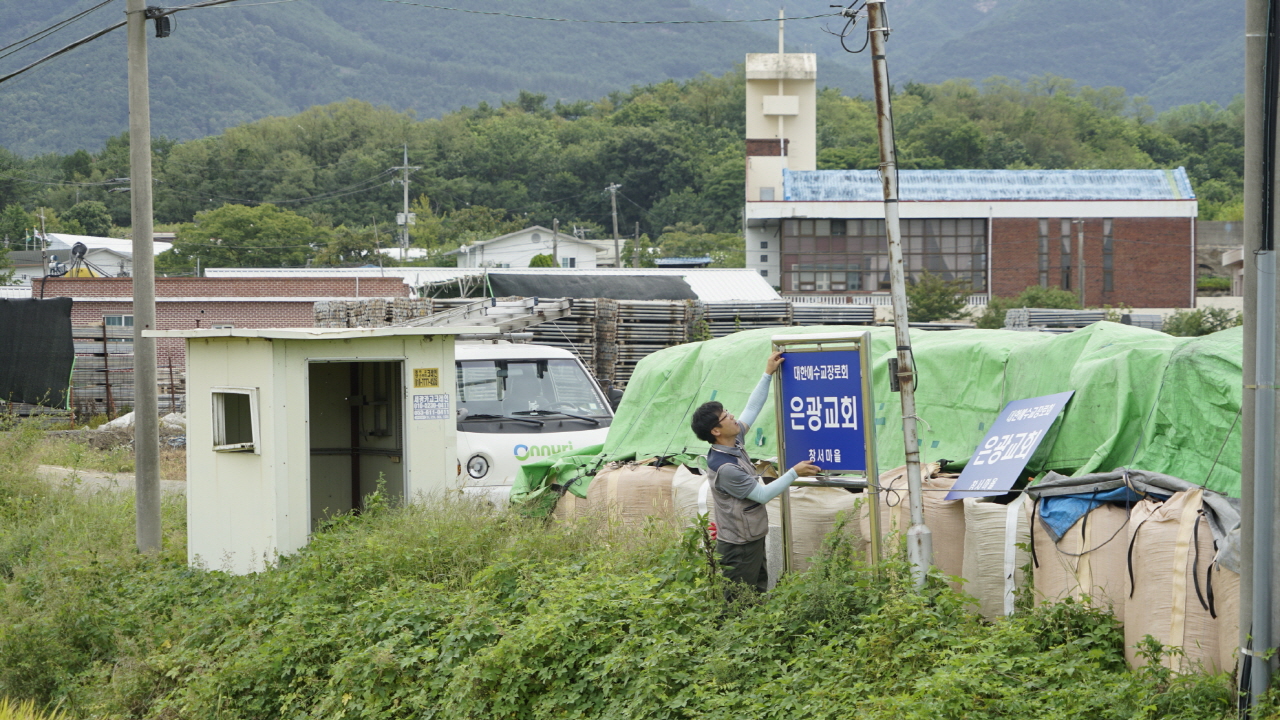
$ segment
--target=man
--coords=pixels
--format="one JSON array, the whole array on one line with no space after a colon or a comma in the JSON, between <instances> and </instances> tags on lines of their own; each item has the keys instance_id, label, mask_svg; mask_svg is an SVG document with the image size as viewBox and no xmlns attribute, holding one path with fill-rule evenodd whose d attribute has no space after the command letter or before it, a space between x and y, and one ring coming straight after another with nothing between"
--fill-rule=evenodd
<instances>
[{"instance_id":1,"label":"man","mask_svg":"<svg viewBox=\"0 0 1280 720\"><path fill-rule=\"evenodd\" d=\"M766 592L768 580L765 546L768 524L766 504L784 490L798 477L812 477L821 469L807 461L800 462L771 483L765 484L745 451L743 438L764 405L768 395L772 376L783 362L782 353L777 352L768 359L765 372L750 397L739 419L726 412L720 402L706 402L693 413L691 427L696 436L712 445L707 455L710 485L714 502L717 531L716 544L724 574L733 583L743 583L761 593ZM732 586L726 590L726 598L731 599L741 588Z\"/></svg>"}]
</instances>

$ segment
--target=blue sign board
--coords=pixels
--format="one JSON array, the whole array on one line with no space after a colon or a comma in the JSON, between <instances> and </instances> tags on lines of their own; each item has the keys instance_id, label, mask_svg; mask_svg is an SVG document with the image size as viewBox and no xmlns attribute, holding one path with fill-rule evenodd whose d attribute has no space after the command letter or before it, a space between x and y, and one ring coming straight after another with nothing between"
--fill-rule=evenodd
<instances>
[{"instance_id":1,"label":"blue sign board","mask_svg":"<svg viewBox=\"0 0 1280 720\"><path fill-rule=\"evenodd\" d=\"M1011 489L1058 416L1072 396L1074 391L1035 398L1012 401L1006 405L947 496L946 500L997 495L1001 495Z\"/></svg>"},{"instance_id":2,"label":"blue sign board","mask_svg":"<svg viewBox=\"0 0 1280 720\"><path fill-rule=\"evenodd\" d=\"M801 461L810 460L825 472L867 472L867 465L862 368L860 354L856 349L818 352L786 352L779 373L784 458L782 467L788 468Z\"/></svg>"}]
</instances>

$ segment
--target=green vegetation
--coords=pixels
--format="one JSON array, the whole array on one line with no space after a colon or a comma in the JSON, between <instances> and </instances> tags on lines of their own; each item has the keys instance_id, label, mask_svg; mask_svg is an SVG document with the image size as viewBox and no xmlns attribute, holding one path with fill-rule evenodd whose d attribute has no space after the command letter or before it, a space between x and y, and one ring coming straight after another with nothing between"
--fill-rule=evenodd
<instances>
[{"instance_id":1,"label":"green vegetation","mask_svg":"<svg viewBox=\"0 0 1280 720\"><path fill-rule=\"evenodd\" d=\"M977 328L999 329L1004 327L1006 312L1011 308L1080 309L1078 295L1072 292L1062 290L1056 286L1052 287L1030 286L1014 298L991 297L984 311L977 319L976 324Z\"/></svg>"},{"instance_id":2,"label":"green vegetation","mask_svg":"<svg viewBox=\"0 0 1280 720\"><path fill-rule=\"evenodd\" d=\"M1010 620L986 624L937 576L918 593L903 562L894 559L872 572L852 550L862 544L844 527L832 536L816 569L789 578L759 603L725 608L708 562L705 531L680 532L658 521L641 531L590 522L550 524L486 510L455 498L395 509L375 494L363 516L339 518L316 533L310 546L269 572L240 577L186 567L182 504L166 500L164 549L157 557L139 556L133 549L132 496L114 493L88 495L50 489L30 480L38 434L24 429L0 441L0 695L84 717L249 718L846 718L908 720L940 718L1227 718L1235 712L1226 678L1171 674L1157 664L1132 673L1124 664L1122 635L1113 618L1071 602L1022 611Z\"/></svg>"},{"instance_id":3,"label":"green vegetation","mask_svg":"<svg viewBox=\"0 0 1280 720\"><path fill-rule=\"evenodd\" d=\"M1197 278L1196 287L1198 291L1207 291L1211 292L1224 291L1230 291L1232 284L1231 278L1206 276Z\"/></svg>"},{"instance_id":4,"label":"green vegetation","mask_svg":"<svg viewBox=\"0 0 1280 720\"><path fill-rule=\"evenodd\" d=\"M177 249L160 263L167 273L232 263L261 266L363 264L393 242L391 220L404 192L393 182L406 145L411 163L422 167L410 179L417 222L409 231L412 245L429 250L435 264L447 250L535 224L550 227L557 218L567 233L576 227L597 238L611 221L607 184L620 182L619 225L625 231L638 226L645 239L643 256L712 255L715 267L741 267L745 261L740 233L744 173L745 75L739 70L717 77L706 75L681 83L670 81L613 93L594 102L552 103L543 95L524 92L497 107L483 104L429 120L352 100L240 125L216 136L180 143L157 138L154 146L157 220L179 225ZM1186 168L1201 199L1202 218L1231 218L1241 213L1243 151L1242 102L1225 109L1204 104L1173 109L1151 120L1118 88L1089 88L1049 75L1022 82L994 78L978 86L963 80L931 85L908 83L894 100L901 165L913 168ZM128 174L127 136L117 136L98 153L49 154L26 160L0 150L0 235L19 241L37 221L33 210L42 207L48 229L79 233L108 226L129 223L128 197L114 182ZM872 169L877 164L873 103L827 88L818 97L819 167ZM5 173L52 186L4 180ZM268 228L257 229L254 218L269 216Z\"/></svg>"},{"instance_id":5,"label":"green vegetation","mask_svg":"<svg viewBox=\"0 0 1280 720\"><path fill-rule=\"evenodd\" d=\"M1229 309L1209 307L1191 310L1179 310L1164 320L1163 331L1173 336L1192 337L1205 335L1242 325L1243 321L1242 315Z\"/></svg>"},{"instance_id":6,"label":"green vegetation","mask_svg":"<svg viewBox=\"0 0 1280 720\"><path fill-rule=\"evenodd\" d=\"M539 254L530 259L529 267L534 268L552 268L556 267L553 255L549 254Z\"/></svg>"},{"instance_id":7,"label":"green vegetation","mask_svg":"<svg viewBox=\"0 0 1280 720\"><path fill-rule=\"evenodd\" d=\"M924 271L919 276L916 282L908 285L907 291L908 316L912 322L930 322L944 320L956 320L966 316L967 299L971 292L970 284L966 281L948 281L937 275Z\"/></svg>"},{"instance_id":8,"label":"green vegetation","mask_svg":"<svg viewBox=\"0 0 1280 720\"><path fill-rule=\"evenodd\" d=\"M0 697L0 720L67 720L67 715L60 710L56 710L47 714L39 711L34 701L19 702Z\"/></svg>"}]
</instances>

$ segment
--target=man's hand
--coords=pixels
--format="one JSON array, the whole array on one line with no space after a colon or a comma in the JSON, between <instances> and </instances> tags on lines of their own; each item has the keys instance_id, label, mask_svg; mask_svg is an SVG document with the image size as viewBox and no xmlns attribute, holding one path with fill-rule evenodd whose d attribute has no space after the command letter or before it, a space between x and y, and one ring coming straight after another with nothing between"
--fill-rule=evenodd
<instances>
[{"instance_id":1,"label":"man's hand","mask_svg":"<svg viewBox=\"0 0 1280 720\"><path fill-rule=\"evenodd\" d=\"M780 351L772 354L766 364L766 374L773 375L783 362L782 354L784 354Z\"/></svg>"},{"instance_id":2,"label":"man's hand","mask_svg":"<svg viewBox=\"0 0 1280 720\"><path fill-rule=\"evenodd\" d=\"M812 477L817 475L821 472L820 468L809 461L803 461L796 464L793 468L799 477Z\"/></svg>"}]
</instances>

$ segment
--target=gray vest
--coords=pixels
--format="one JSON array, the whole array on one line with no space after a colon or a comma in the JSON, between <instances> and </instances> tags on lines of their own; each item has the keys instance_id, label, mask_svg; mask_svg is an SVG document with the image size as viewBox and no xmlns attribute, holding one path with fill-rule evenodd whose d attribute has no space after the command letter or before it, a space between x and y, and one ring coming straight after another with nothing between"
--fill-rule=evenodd
<instances>
[{"instance_id":1,"label":"gray vest","mask_svg":"<svg viewBox=\"0 0 1280 720\"><path fill-rule=\"evenodd\" d=\"M740 499L721 491L719 484L719 471L708 468L708 480L715 506L715 515L718 539L731 544L745 544L765 537L768 532L768 516L766 506L747 499ZM735 465L758 482L759 474L746 455L745 450L739 446L729 453L725 453L733 456ZM716 447L712 452L725 452Z\"/></svg>"}]
</instances>

